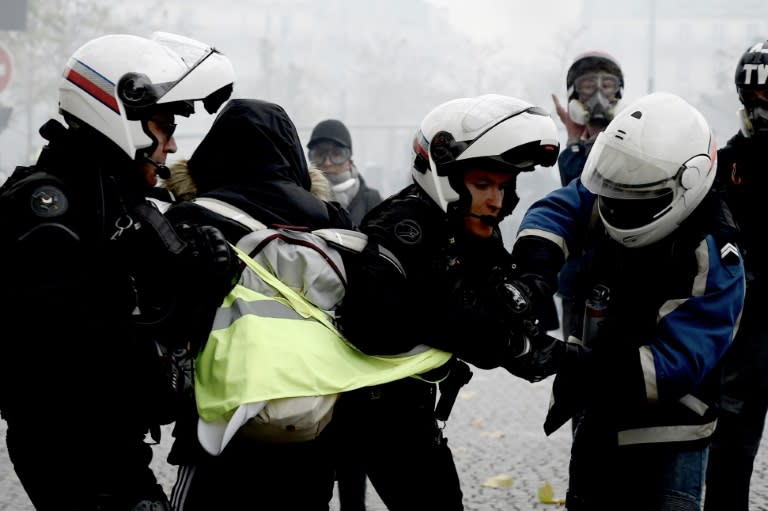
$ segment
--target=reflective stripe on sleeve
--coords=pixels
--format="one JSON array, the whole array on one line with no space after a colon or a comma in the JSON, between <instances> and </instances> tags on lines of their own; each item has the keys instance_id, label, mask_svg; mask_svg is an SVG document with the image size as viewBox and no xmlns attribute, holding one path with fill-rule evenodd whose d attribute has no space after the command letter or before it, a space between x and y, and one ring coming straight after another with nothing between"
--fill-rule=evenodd
<instances>
[{"instance_id":1,"label":"reflective stripe on sleeve","mask_svg":"<svg viewBox=\"0 0 768 511\"><path fill-rule=\"evenodd\" d=\"M699 425L685 425L663 426L633 429L618 432L617 440L619 445L625 445L680 442L698 440L710 437L714 432L717 420L708 423Z\"/></svg>"},{"instance_id":2,"label":"reflective stripe on sleeve","mask_svg":"<svg viewBox=\"0 0 768 511\"><path fill-rule=\"evenodd\" d=\"M541 229L531 228L527 228L520 231L517 236L515 241L525 236L535 236L543 238L553 242L562 250L566 259L569 257L569 251L564 238L553 233Z\"/></svg>"},{"instance_id":3,"label":"reflective stripe on sleeve","mask_svg":"<svg viewBox=\"0 0 768 511\"><path fill-rule=\"evenodd\" d=\"M644 378L646 397L649 402L654 402L658 401L658 390L656 370L652 351L649 346L641 346L639 349L640 363Z\"/></svg>"}]
</instances>

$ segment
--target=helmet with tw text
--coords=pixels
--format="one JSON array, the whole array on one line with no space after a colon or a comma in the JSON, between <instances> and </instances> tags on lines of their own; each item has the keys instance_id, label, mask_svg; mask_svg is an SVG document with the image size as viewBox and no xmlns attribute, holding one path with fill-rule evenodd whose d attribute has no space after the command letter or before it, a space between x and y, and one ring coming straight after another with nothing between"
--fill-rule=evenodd
<instances>
[{"instance_id":1,"label":"helmet with tw text","mask_svg":"<svg viewBox=\"0 0 768 511\"><path fill-rule=\"evenodd\" d=\"M710 189L715 177L717 149L710 127L701 113L681 98L669 93L658 92L645 96L623 109L597 138L587 160L581 179L583 184L597 196L599 213L610 237L628 247L641 247L662 239L675 230L701 202Z\"/></svg>"},{"instance_id":2,"label":"helmet with tw text","mask_svg":"<svg viewBox=\"0 0 768 511\"><path fill-rule=\"evenodd\" d=\"M178 35L159 32L148 38L125 34L106 35L87 42L74 53L68 62L59 85L59 109L69 125L74 128L84 124L105 136L132 159L138 159L153 152L157 142L145 123L151 116L161 112L187 116L194 112L194 101L201 100L209 113L214 113L231 94L234 80L234 72L229 59L207 44Z\"/></svg>"},{"instance_id":3,"label":"helmet with tw text","mask_svg":"<svg viewBox=\"0 0 768 511\"><path fill-rule=\"evenodd\" d=\"M744 108L739 111L742 123L742 133L748 137L756 135L768 136L768 40L755 44L747 49L738 62L735 73L735 82L739 97Z\"/></svg>"},{"instance_id":4,"label":"helmet with tw text","mask_svg":"<svg viewBox=\"0 0 768 511\"><path fill-rule=\"evenodd\" d=\"M501 95L489 94L476 97L451 100L436 107L424 118L413 142L414 158L412 172L414 180L445 213L467 213L471 204L471 197L463 181L463 172L473 166L516 174L525 171L533 171L536 165L551 166L556 162L559 149L557 127L545 111L523 100ZM515 193L506 193L498 219L500 220L512 211L517 202Z\"/></svg>"}]
</instances>

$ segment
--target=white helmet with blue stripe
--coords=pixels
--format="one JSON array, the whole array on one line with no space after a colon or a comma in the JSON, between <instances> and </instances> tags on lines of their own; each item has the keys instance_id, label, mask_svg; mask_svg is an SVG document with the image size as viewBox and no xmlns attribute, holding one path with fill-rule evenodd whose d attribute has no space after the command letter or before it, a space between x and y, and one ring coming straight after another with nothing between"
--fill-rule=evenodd
<instances>
[{"instance_id":1,"label":"white helmet with blue stripe","mask_svg":"<svg viewBox=\"0 0 768 511\"><path fill-rule=\"evenodd\" d=\"M109 139L132 159L139 159L146 154L151 154L157 142L146 127L146 120L159 111L188 116L194 112L194 101L201 100L209 113L214 113L231 94L234 80L234 73L230 60L208 44L174 34L159 32L148 38L125 34L112 34L93 39L79 48L69 60L59 85L59 109L69 124L86 124Z\"/></svg>"}]
</instances>

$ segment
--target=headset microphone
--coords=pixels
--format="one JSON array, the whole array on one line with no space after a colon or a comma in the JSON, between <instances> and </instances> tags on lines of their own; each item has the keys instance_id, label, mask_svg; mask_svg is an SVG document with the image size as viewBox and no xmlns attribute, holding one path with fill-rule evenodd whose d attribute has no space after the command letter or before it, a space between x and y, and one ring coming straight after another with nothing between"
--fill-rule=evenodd
<instances>
[{"instance_id":1,"label":"headset microphone","mask_svg":"<svg viewBox=\"0 0 768 511\"><path fill-rule=\"evenodd\" d=\"M495 226L499 225L499 219L493 216L489 215L479 215L469 212L467 215L478 219L485 224L489 226Z\"/></svg>"},{"instance_id":2,"label":"headset microphone","mask_svg":"<svg viewBox=\"0 0 768 511\"><path fill-rule=\"evenodd\" d=\"M165 165L157 162L149 157L145 153L142 158L146 161L155 167L158 177L165 179L169 179L171 175L170 169Z\"/></svg>"}]
</instances>

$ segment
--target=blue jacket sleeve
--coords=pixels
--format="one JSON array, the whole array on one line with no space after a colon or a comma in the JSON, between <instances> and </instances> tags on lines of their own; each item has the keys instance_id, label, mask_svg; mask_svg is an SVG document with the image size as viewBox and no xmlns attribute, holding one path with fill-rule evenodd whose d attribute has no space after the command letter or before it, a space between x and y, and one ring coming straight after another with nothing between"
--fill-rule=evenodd
<instances>
[{"instance_id":1,"label":"blue jacket sleeve","mask_svg":"<svg viewBox=\"0 0 768 511\"><path fill-rule=\"evenodd\" d=\"M576 178L580 176L586 162L587 156L587 150L583 144L578 143L567 146L560 154L558 160L558 165L560 176L562 186L566 186Z\"/></svg>"},{"instance_id":2,"label":"blue jacket sleeve","mask_svg":"<svg viewBox=\"0 0 768 511\"><path fill-rule=\"evenodd\" d=\"M589 227L596 196L587 190L578 179L573 181L567 186L554 190L541 199L532 204L526 212L519 227L516 242L526 237L532 236L546 239L557 245L563 253L564 258L567 258L570 252L576 250L580 246Z\"/></svg>"},{"instance_id":3,"label":"blue jacket sleeve","mask_svg":"<svg viewBox=\"0 0 768 511\"><path fill-rule=\"evenodd\" d=\"M745 290L745 277L743 264L734 247L730 253L728 244L721 251L728 255L721 257L721 252L712 236L708 236L699 246L696 251L698 270L689 298L666 301L660 310L656 337L648 346L640 347L640 358L646 385L646 395L649 401L659 399L676 399L694 390L717 364L731 343L736 332L743 305Z\"/></svg>"}]
</instances>

